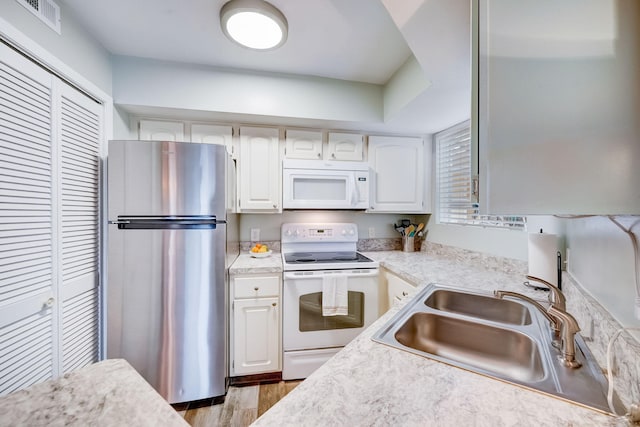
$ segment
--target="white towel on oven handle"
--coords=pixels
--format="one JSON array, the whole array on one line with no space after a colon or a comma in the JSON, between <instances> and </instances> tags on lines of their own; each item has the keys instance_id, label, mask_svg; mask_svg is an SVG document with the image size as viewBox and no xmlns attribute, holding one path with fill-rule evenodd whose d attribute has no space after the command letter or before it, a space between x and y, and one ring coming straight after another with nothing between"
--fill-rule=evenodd
<instances>
[{"instance_id":1,"label":"white towel on oven handle","mask_svg":"<svg viewBox=\"0 0 640 427\"><path fill-rule=\"evenodd\" d=\"M348 279L347 275L341 274L327 274L323 276L322 303L322 315L325 316L348 315Z\"/></svg>"}]
</instances>

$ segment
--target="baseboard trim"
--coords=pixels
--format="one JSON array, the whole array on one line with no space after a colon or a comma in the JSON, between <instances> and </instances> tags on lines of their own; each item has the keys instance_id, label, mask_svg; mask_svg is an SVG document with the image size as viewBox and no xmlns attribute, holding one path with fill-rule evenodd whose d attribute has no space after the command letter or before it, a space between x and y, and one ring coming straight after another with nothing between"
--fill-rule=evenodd
<instances>
[{"instance_id":1,"label":"baseboard trim","mask_svg":"<svg viewBox=\"0 0 640 427\"><path fill-rule=\"evenodd\" d=\"M265 383L272 383L282 381L282 372L270 372L272 373L255 374L251 375L239 376L230 378L230 385L235 386L242 386L257 385Z\"/></svg>"}]
</instances>

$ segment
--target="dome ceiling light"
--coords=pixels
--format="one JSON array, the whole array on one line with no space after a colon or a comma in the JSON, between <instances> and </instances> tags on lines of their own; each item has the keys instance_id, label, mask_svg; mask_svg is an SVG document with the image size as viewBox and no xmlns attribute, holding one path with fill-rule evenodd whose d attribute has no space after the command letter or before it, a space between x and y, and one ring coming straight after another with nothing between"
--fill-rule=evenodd
<instances>
[{"instance_id":1,"label":"dome ceiling light","mask_svg":"<svg viewBox=\"0 0 640 427\"><path fill-rule=\"evenodd\" d=\"M244 47L259 50L268 50L277 48L286 42L288 31L288 26L286 18L277 8L263 0L232 0L223 5L220 11L220 18L222 31L228 38Z\"/></svg>"}]
</instances>

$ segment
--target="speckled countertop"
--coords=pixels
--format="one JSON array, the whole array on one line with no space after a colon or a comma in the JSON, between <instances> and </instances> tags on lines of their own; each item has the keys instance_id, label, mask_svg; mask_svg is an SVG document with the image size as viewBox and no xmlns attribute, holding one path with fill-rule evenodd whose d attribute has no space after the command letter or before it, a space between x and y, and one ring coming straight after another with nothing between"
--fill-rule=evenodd
<instances>
[{"instance_id":1,"label":"speckled countertop","mask_svg":"<svg viewBox=\"0 0 640 427\"><path fill-rule=\"evenodd\" d=\"M229 269L229 275L268 273L278 273L283 271L282 262L282 257L280 252L272 252L270 256L262 258L254 258L248 253L241 253Z\"/></svg>"},{"instance_id":2,"label":"speckled countertop","mask_svg":"<svg viewBox=\"0 0 640 427\"><path fill-rule=\"evenodd\" d=\"M565 401L392 348L372 341L371 336L387 322L413 295L409 295L395 306L255 422L256 426L510 426L606 426L625 425L621 420ZM522 286L523 276L519 273L506 273L485 268L480 264L422 253L393 252L365 252L383 266L421 288L431 282L452 286L488 290L511 289L540 299L540 293Z\"/></svg>"},{"instance_id":3,"label":"speckled countertop","mask_svg":"<svg viewBox=\"0 0 640 427\"><path fill-rule=\"evenodd\" d=\"M36 385L0 398L0 426L100 426L104 427L137 426L189 426L173 408L123 359L111 359L94 364L65 375L57 379Z\"/></svg>"}]
</instances>

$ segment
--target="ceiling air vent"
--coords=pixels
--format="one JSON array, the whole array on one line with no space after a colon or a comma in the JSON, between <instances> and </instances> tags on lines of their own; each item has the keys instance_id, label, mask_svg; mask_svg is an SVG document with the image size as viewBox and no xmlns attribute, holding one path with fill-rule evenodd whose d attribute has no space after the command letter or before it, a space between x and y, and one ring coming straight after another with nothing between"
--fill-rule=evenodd
<instances>
[{"instance_id":1,"label":"ceiling air vent","mask_svg":"<svg viewBox=\"0 0 640 427\"><path fill-rule=\"evenodd\" d=\"M61 34L60 7L52 0L15 0L31 12L46 24L59 34Z\"/></svg>"}]
</instances>

